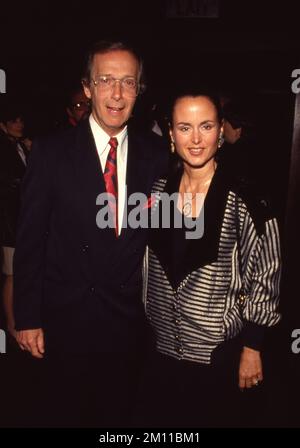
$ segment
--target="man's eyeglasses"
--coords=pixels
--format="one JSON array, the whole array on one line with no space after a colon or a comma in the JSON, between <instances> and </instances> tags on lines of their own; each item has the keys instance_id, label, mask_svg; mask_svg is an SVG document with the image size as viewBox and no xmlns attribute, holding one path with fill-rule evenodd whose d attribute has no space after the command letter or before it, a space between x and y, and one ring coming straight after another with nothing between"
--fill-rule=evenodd
<instances>
[{"instance_id":1,"label":"man's eyeglasses","mask_svg":"<svg viewBox=\"0 0 300 448\"><path fill-rule=\"evenodd\" d=\"M109 75L100 75L91 81L101 90L104 91L108 91L114 87L116 82L119 82L124 92L129 96L134 97L138 95L139 89L139 84L134 77L126 77L119 79Z\"/></svg>"}]
</instances>

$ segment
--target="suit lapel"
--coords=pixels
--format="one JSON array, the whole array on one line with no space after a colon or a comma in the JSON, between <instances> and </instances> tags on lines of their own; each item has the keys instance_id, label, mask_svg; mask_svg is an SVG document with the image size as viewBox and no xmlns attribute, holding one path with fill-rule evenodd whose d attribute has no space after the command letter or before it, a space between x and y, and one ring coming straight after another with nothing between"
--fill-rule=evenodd
<instances>
[{"instance_id":1,"label":"suit lapel","mask_svg":"<svg viewBox=\"0 0 300 448\"><path fill-rule=\"evenodd\" d=\"M136 192L140 192L145 194L150 193L146 190L148 185L146 176L148 169L146 171L148 158L143 150L142 142L139 138L129 131L128 136L128 154L127 167L126 178L127 192L128 196Z\"/></svg>"},{"instance_id":2,"label":"suit lapel","mask_svg":"<svg viewBox=\"0 0 300 448\"><path fill-rule=\"evenodd\" d=\"M98 196L106 191L102 169L92 132L88 119L79 126L71 159L73 163L76 187L79 203L82 209L82 221L84 225L86 237L94 239L99 237L99 233L104 231L96 226L96 217L101 207L95 203ZM115 238L114 229L105 229L106 233L106 238Z\"/></svg>"},{"instance_id":3,"label":"suit lapel","mask_svg":"<svg viewBox=\"0 0 300 448\"><path fill-rule=\"evenodd\" d=\"M151 162L143 149L143 139L135 134L131 132L129 127L128 136L128 150L126 176L127 198L127 203L125 207L124 215L127 214L127 227L122 229L120 237L125 239L131 235L132 231L136 231L135 229L131 229L128 222L128 216L135 206L136 205L128 205L128 198L135 193L142 193L148 197L150 193L151 186L148 181L149 171L149 162Z\"/></svg>"},{"instance_id":4,"label":"suit lapel","mask_svg":"<svg viewBox=\"0 0 300 448\"><path fill-rule=\"evenodd\" d=\"M86 120L79 126L75 142L75 148L73 160L74 160L74 167L83 192L92 192L97 195L105 190L105 186L103 176L101 165L92 132L88 120Z\"/></svg>"},{"instance_id":5,"label":"suit lapel","mask_svg":"<svg viewBox=\"0 0 300 448\"><path fill-rule=\"evenodd\" d=\"M19 142L15 141L15 142L8 141L9 147L8 145L9 152L8 150L8 155L9 165L14 168L13 169L17 176L22 176L25 172L26 166L18 151L18 146ZM26 159L26 153L22 145L22 148L24 152L25 157Z\"/></svg>"}]
</instances>

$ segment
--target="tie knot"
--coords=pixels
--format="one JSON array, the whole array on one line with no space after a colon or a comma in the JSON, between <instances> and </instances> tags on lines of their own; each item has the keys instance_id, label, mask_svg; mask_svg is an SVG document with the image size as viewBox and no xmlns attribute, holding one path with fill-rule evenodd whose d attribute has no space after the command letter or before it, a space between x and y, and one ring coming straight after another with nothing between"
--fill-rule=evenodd
<instances>
[{"instance_id":1,"label":"tie knot","mask_svg":"<svg viewBox=\"0 0 300 448\"><path fill-rule=\"evenodd\" d=\"M113 137L111 137L109 141L109 144L112 149L117 149L118 143L118 142L117 138Z\"/></svg>"}]
</instances>

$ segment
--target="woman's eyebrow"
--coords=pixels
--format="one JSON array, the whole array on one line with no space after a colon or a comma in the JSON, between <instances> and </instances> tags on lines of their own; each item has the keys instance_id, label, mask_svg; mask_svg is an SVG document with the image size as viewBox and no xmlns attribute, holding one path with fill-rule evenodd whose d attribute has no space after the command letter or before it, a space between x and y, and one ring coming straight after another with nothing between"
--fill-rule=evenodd
<instances>
[{"instance_id":1,"label":"woman's eyebrow","mask_svg":"<svg viewBox=\"0 0 300 448\"><path fill-rule=\"evenodd\" d=\"M214 124L216 122L213 120L205 120L199 124L201 125L205 124L210 123ZM178 122L177 125L190 125L190 123L188 122Z\"/></svg>"}]
</instances>

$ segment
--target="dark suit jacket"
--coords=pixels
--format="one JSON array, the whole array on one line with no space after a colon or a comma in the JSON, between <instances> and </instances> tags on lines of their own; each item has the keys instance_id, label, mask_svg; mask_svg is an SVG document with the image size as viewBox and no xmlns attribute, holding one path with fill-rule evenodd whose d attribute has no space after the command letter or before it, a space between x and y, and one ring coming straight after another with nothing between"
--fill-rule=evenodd
<instances>
[{"instance_id":1,"label":"dark suit jacket","mask_svg":"<svg viewBox=\"0 0 300 448\"><path fill-rule=\"evenodd\" d=\"M96 215L100 208L96 204L96 198L105 188L101 166L88 120L73 129L34 144L23 186L22 205L14 262L15 276L15 309L17 329L45 328L46 343L49 348L80 352L93 351L108 352L130 350L139 342L144 325L144 312L141 297L141 267L146 241L147 229L124 229L119 238L115 237L114 229L99 229L96 225ZM128 131L128 152L127 179L128 195L134 192L141 192L149 196L153 182L165 169L167 161L167 151L160 146L160 140L154 136L145 138Z\"/></svg>"},{"instance_id":2,"label":"dark suit jacket","mask_svg":"<svg viewBox=\"0 0 300 448\"><path fill-rule=\"evenodd\" d=\"M25 173L26 167L19 154L17 148L17 142L9 139L7 135L0 131L0 245L4 246L15 247L16 229L18 216L20 205L20 187L21 181ZM26 157L28 154L24 145L22 147Z\"/></svg>"}]
</instances>

